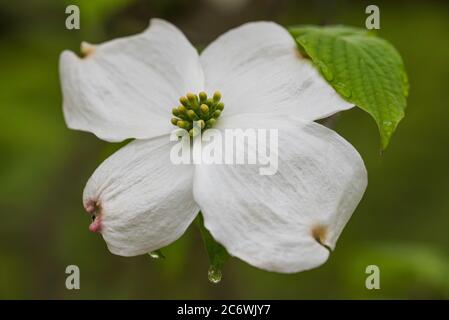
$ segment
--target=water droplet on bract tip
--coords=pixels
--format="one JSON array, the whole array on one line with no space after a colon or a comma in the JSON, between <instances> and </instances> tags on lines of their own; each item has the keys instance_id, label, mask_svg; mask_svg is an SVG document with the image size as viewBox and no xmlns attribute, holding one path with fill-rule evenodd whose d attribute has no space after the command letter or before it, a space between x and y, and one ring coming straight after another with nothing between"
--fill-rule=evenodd
<instances>
[{"instance_id":1,"label":"water droplet on bract tip","mask_svg":"<svg viewBox=\"0 0 449 320\"><path fill-rule=\"evenodd\" d=\"M318 62L317 64L319 67L321 72L326 79L328 81L332 81L334 77L334 75L330 68L326 66L323 62Z\"/></svg>"},{"instance_id":2,"label":"water droplet on bract tip","mask_svg":"<svg viewBox=\"0 0 449 320\"><path fill-rule=\"evenodd\" d=\"M208 271L208 278L210 282L216 284L220 282L222 278L222 274L221 270L220 270L215 267L211 266Z\"/></svg>"},{"instance_id":3,"label":"water droplet on bract tip","mask_svg":"<svg viewBox=\"0 0 449 320\"><path fill-rule=\"evenodd\" d=\"M352 96L352 92L345 84L341 83L335 83L334 86L335 90L345 97L348 98Z\"/></svg>"},{"instance_id":4,"label":"water droplet on bract tip","mask_svg":"<svg viewBox=\"0 0 449 320\"><path fill-rule=\"evenodd\" d=\"M154 252L150 252L149 255L151 258L155 259L159 259L163 257L161 253L158 251L152 251Z\"/></svg>"}]
</instances>

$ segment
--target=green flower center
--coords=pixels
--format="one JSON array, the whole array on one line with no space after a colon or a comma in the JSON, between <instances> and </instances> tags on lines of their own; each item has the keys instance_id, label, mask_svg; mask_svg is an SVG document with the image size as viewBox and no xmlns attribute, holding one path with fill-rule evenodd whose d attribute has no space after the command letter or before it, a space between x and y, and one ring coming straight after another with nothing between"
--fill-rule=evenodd
<instances>
[{"instance_id":1,"label":"green flower center","mask_svg":"<svg viewBox=\"0 0 449 320\"><path fill-rule=\"evenodd\" d=\"M221 114L224 108L224 103L220 102L221 98L221 93L217 90L210 99L205 92L201 92L197 95L192 93L188 93L180 98L179 101L181 105L175 108L173 108L172 113L174 117L170 120L172 124L180 128L187 130L191 136L197 135L198 127L202 130L205 130L214 126Z\"/></svg>"}]
</instances>

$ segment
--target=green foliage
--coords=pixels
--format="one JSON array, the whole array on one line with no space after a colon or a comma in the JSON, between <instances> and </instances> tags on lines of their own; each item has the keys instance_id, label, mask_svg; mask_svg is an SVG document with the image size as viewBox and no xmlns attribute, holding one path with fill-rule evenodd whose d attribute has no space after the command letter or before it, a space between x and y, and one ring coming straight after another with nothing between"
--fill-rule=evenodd
<instances>
[{"instance_id":1,"label":"green foliage","mask_svg":"<svg viewBox=\"0 0 449 320\"><path fill-rule=\"evenodd\" d=\"M375 120L379 128L381 139L381 146L383 150L387 147L394 131L404 115L408 93L408 82L401 57L392 45L385 40L377 37L363 29L341 26L318 27L312 26L299 26L290 28L291 33L295 39L301 52L311 58L325 78L344 99L355 104L370 114Z\"/></svg>"},{"instance_id":2,"label":"green foliage","mask_svg":"<svg viewBox=\"0 0 449 320\"><path fill-rule=\"evenodd\" d=\"M93 1L89 0L83 0L69 1L65 0L66 5L74 4L79 6L83 18L89 23L97 23L101 22L108 17L118 12L122 9L127 7L131 3L135 2L135 0L97 0Z\"/></svg>"},{"instance_id":3,"label":"green foliage","mask_svg":"<svg viewBox=\"0 0 449 320\"><path fill-rule=\"evenodd\" d=\"M230 257L226 249L213 238L209 231L205 228L202 214L199 212L197 219L197 223L201 233L203 241L209 257L211 268L212 269L220 271L224 265L229 258Z\"/></svg>"},{"instance_id":4,"label":"green foliage","mask_svg":"<svg viewBox=\"0 0 449 320\"><path fill-rule=\"evenodd\" d=\"M408 292L410 298L421 299L425 297L439 299L449 297L449 275L446 270L449 270L449 258L445 252L435 247L430 247L424 244L404 243L394 243L379 243L354 247L350 254L351 263L341 263L340 268L341 272L341 276L344 281L344 286L349 296L355 292L359 291L361 285L365 280L368 275L360 271L365 269L369 264L374 264L378 266L380 270L380 292L360 291L362 297L366 298L376 294L378 298L388 298L383 291L387 292L391 295L398 295L402 292Z\"/></svg>"},{"instance_id":5,"label":"green foliage","mask_svg":"<svg viewBox=\"0 0 449 320\"><path fill-rule=\"evenodd\" d=\"M382 5L382 33L395 44L406 62L413 90L408 102L410 110L406 121L395 137L397 143L380 161L377 152L368 146L376 144L375 128L365 125L366 115L356 109L338 120L337 130L360 151L370 171L370 188L339 240L335 251L322 267L302 273L286 275L262 271L235 258L227 268L225 281L215 288L206 281L202 248L197 247L197 228L191 228L177 241L162 250L167 259L152 260L146 255L130 258L113 255L107 249L101 236L88 232L89 217L83 210L81 194L87 180L103 159L122 145L101 142L92 134L67 129L63 120L57 62L62 49L78 49L80 40L108 40L129 31L119 29L127 23L121 15L113 19L114 33L110 32L101 17L92 17L96 28L107 30L102 38L93 36L81 4L81 34L64 28L65 14L63 3L48 0L36 1L31 8L28 1L0 1L2 21L0 58L2 63L0 115L0 210L3 214L0 226L0 298L8 299L308 299L449 298L449 285L444 276L449 267L447 227L449 223L449 172L446 168L449 161L447 120L449 116L446 99L449 64L449 42L443 41L449 29L449 13L447 2L407 2L407 10L391 1ZM284 25L298 20L313 23L332 21L355 25L361 23L364 14L357 2L349 2L332 10L324 10L316 3L282 1L282 9L277 14ZM198 35L191 41L198 45L200 39L212 39L229 27L229 19L218 19L205 9L207 2L203 1L189 11L169 11L166 16L183 30ZM77 264L82 270L81 290L64 290L67 264ZM379 265L381 273L381 290L366 290L364 285L366 277L365 268L370 264ZM253 20L266 18L266 6L250 6L251 15L242 11L242 18ZM143 26L154 11L138 10L130 16ZM193 11L205 14L207 19L214 19L217 28L203 28ZM433 258L418 247L422 244L429 252L440 247ZM152 10L153 1L145 1Z\"/></svg>"}]
</instances>

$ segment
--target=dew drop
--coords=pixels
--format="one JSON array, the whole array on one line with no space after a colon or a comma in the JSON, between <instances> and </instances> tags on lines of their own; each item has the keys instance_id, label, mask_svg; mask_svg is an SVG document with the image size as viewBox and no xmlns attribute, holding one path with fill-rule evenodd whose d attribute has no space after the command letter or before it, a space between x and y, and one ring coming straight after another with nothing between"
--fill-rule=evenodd
<instances>
[{"instance_id":1,"label":"dew drop","mask_svg":"<svg viewBox=\"0 0 449 320\"><path fill-rule=\"evenodd\" d=\"M326 66L323 62L318 62L317 64L319 67L321 72L326 79L328 81L332 81L334 77L334 75L330 68Z\"/></svg>"},{"instance_id":2,"label":"dew drop","mask_svg":"<svg viewBox=\"0 0 449 320\"><path fill-rule=\"evenodd\" d=\"M165 257L160 250L155 250L157 251L153 251L149 253L148 253L150 257L154 259L158 259L165 258Z\"/></svg>"},{"instance_id":3,"label":"dew drop","mask_svg":"<svg viewBox=\"0 0 449 320\"><path fill-rule=\"evenodd\" d=\"M344 97L348 98L352 96L352 91L344 84L339 82L334 84L333 85L337 92L338 92L344 96Z\"/></svg>"},{"instance_id":4,"label":"dew drop","mask_svg":"<svg viewBox=\"0 0 449 320\"><path fill-rule=\"evenodd\" d=\"M407 76L405 72L402 72L401 74L403 86L402 84L402 91L404 96L408 96L409 90L409 84Z\"/></svg>"},{"instance_id":5,"label":"dew drop","mask_svg":"<svg viewBox=\"0 0 449 320\"><path fill-rule=\"evenodd\" d=\"M383 125L387 127L391 127L392 126L392 122L390 121L383 121Z\"/></svg>"},{"instance_id":6,"label":"dew drop","mask_svg":"<svg viewBox=\"0 0 449 320\"><path fill-rule=\"evenodd\" d=\"M222 278L222 274L221 270L211 265L208 271L208 278L210 282L216 284L220 282Z\"/></svg>"}]
</instances>

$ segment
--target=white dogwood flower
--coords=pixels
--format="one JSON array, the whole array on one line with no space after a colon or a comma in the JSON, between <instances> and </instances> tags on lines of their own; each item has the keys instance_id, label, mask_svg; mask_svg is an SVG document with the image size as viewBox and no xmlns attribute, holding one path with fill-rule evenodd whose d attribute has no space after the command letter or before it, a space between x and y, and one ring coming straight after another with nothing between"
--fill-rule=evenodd
<instances>
[{"instance_id":1,"label":"white dogwood flower","mask_svg":"<svg viewBox=\"0 0 449 320\"><path fill-rule=\"evenodd\" d=\"M103 162L90 178L84 190L83 200L86 210L95 216L90 229L101 233L111 253L126 256L145 254L168 245L180 237L201 210L205 226L230 254L262 269L280 272L296 272L316 267L326 261L344 227L361 199L367 184L367 173L360 155L352 146L335 132L313 121L354 106L343 100L320 75L309 61L300 55L293 39L283 27L271 22L249 23L225 33L208 46L200 55L179 30L167 21L153 19L148 29L140 34L114 40L98 45L82 44L83 58L65 50L59 59L65 121L70 128L91 132L106 141L116 142L131 138L135 139ZM279 129L278 170L274 175L260 175L257 167L249 165L175 165L170 160L171 143L169 137L173 124L190 129L191 123L181 119L170 120L174 114L179 116L179 108L172 110L178 103L188 100L195 104L218 90L226 107L207 126L220 130L231 128L275 128Z\"/></svg>"}]
</instances>

